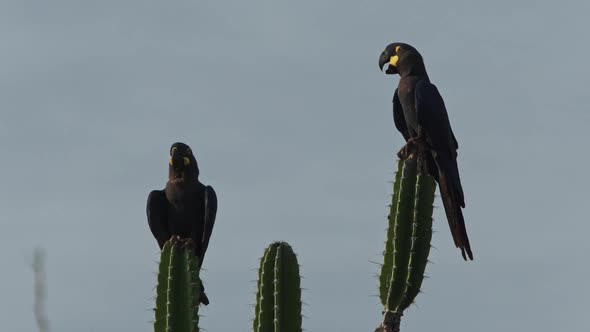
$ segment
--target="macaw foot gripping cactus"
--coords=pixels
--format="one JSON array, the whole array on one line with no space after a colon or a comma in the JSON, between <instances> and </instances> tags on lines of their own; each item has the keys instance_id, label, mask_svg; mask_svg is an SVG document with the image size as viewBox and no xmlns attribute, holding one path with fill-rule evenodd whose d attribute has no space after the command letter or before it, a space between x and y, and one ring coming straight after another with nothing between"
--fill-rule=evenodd
<instances>
[{"instance_id":1,"label":"macaw foot gripping cactus","mask_svg":"<svg viewBox=\"0 0 590 332\"><path fill-rule=\"evenodd\" d=\"M252 329L256 332L302 332L301 295L299 267L296 256L290 246L285 242L274 242L265 251L260 263L257 296L256 297L255 316Z\"/></svg>"},{"instance_id":2,"label":"macaw foot gripping cactus","mask_svg":"<svg viewBox=\"0 0 590 332\"><path fill-rule=\"evenodd\" d=\"M154 332L198 332L198 317L199 298L201 290L201 283L199 277L199 268L198 259L193 255L192 243L191 239L183 240L177 237L172 237L164 246L162 250L158 273L158 283L156 289L156 302L154 328Z\"/></svg>"},{"instance_id":3,"label":"macaw foot gripping cactus","mask_svg":"<svg viewBox=\"0 0 590 332\"><path fill-rule=\"evenodd\" d=\"M419 168L417 158L411 158L404 161L399 161L393 189L392 203L390 207L389 223L383 264L381 270L379 291L381 301L385 308L383 327L387 327L386 331L399 331L399 322L404 310L412 303L419 292L422 283L430 249L430 242L432 234L432 218L434 195L436 184L434 179Z\"/></svg>"}]
</instances>

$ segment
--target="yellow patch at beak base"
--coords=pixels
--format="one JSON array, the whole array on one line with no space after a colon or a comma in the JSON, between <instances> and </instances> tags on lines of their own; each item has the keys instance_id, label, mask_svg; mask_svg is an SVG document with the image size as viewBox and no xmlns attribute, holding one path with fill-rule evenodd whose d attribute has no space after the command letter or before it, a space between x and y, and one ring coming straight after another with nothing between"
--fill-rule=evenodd
<instances>
[{"instance_id":1,"label":"yellow patch at beak base","mask_svg":"<svg viewBox=\"0 0 590 332\"><path fill-rule=\"evenodd\" d=\"M169 164L172 165L173 164L172 157L170 157L169 160Z\"/></svg>"},{"instance_id":2,"label":"yellow patch at beak base","mask_svg":"<svg viewBox=\"0 0 590 332\"><path fill-rule=\"evenodd\" d=\"M390 57L390 65L395 66L397 65L398 60L398 56L396 55Z\"/></svg>"}]
</instances>

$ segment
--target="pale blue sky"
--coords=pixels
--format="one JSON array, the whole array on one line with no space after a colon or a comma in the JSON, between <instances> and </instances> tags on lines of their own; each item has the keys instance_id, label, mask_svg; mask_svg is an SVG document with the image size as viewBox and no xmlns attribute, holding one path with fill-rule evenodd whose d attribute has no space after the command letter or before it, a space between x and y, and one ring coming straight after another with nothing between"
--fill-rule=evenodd
<instances>
[{"instance_id":1,"label":"pale blue sky","mask_svg":"<svg viewBox=\"0 0 590 332\"><path fill-rule=\"evenodd\" d=\"M35 330L32 308L32 272L28 265L34 246L47 248L48 312L53 331L149 331L158 247L147 227L144 204L150 190L164 187L167 174L167 155L170 144L181 139L192 147L200 163L203 182L213 185L220 199L217 223L202 275L212 304L202 310L201 326L209 331L251 331L256 270L262 250L272 241L284 240L292 244L302 264L305 328L309 331L372 331L380 319L375 262L381 259L395 153L403 142L392 123L391 97L398 78L384 76L377 68L377 58L388 42L409 42L422 52L431 78L443 95L459 145L459 164L466 197L465 216L476 260L466 264L452 242L442 207L435 210L434 246L423 293L404 317L402 331L589 331L586 311L590 306L588 255L587 168L590 117L587 103L589 3L584 1L541 2L507 1L333 1L207 0L153 1L5 0L0 3L0 148L5 156L0 177L4 190L0 191L0 256L3 266L0 287L0 319L3 331L28 332Z\"/></svg>"}]
</instances>

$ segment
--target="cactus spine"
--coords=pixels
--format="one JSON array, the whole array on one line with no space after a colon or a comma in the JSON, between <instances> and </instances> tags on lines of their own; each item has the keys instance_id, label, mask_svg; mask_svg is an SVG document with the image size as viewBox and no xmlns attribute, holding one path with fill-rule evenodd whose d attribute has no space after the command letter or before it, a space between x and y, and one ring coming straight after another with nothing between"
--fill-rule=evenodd
<instances>
[{"instance_id":1,"label":"cactus spine","mask_svg":"<svg viewBox=\"0 0 590 332\"><path fill-rule=\"evenodd\" d=\"M299 268L296 256L287 242L275 242L266 248L260 263L257 294L256 298L255 315L253 326L255 332L302 332L301 295Z\"/></svg>"},{"instance_id":2,"label":"cactus spine","mask_svg":"<svg viewBox=\"0 0 590 332\"><path fill-rule=\"evenodd\" d=\"M154 327L154 332L198 332L198 311L200 291L200 285L198 259L194 256L190 240L182 240L174 237L163 246L158 272L158 284L156 288L156 303Z\"/></svg>"},{"instance_id":3,"label":"cactus spine","mask_svg":"<svg viewBox=\"0 0 590 332\"><path fill-rule=\"evenodd\" d=\"M387 312L399 315L411 304L419 292L422 282L430 248L430 242L432 234L432 218L434 195L436 184L433 178L426 174L418 174L418 161L414 158L398 162L398 169L394 183L394 189L389 217L389 226L384 257L384 263L381 270L379 290L381 300Z\"/></svg>"}]
</instances>

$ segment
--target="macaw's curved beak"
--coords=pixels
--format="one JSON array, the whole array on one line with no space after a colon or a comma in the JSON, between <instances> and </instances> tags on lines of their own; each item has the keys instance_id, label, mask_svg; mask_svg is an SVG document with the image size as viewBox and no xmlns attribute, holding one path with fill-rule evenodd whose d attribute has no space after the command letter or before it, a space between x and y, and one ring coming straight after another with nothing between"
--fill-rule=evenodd
<instances>
[{"instance_id":1,"label":"macaw's curved beak","mask_svg":"<svg viewBox=\"0 0 590 332\"><path fill-rule=\"evenodd\" d=\"M393 55L389 54L386 50L381 53L381 54L379 58L379 67L382 72L383 68L386 64L390 64L385 72L387 74L397 74L398 72L396 65L397 63L398 57L397 55Z\"/></svg>"},{"instance_id":2,"label":"macaw's curved beak","mask_svg":"<svg viewBox=\"0 0 590 332\"><path fill-rule=\"evenodd\" d=\"M380 56L379 59L379 68L382 72L383 71L383 67L390 61L390 56L387 51L383 51Z\"/></svg>"}]
</instances>

